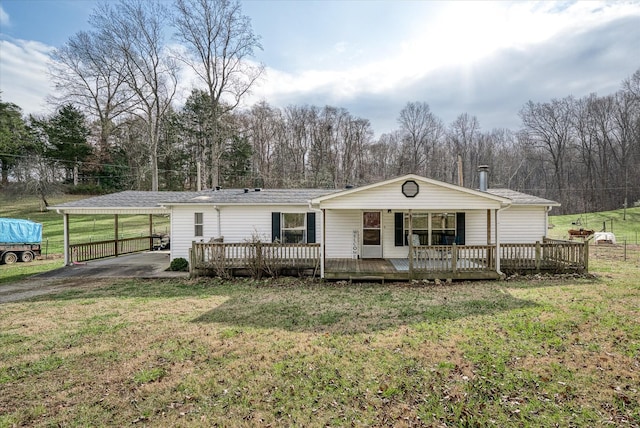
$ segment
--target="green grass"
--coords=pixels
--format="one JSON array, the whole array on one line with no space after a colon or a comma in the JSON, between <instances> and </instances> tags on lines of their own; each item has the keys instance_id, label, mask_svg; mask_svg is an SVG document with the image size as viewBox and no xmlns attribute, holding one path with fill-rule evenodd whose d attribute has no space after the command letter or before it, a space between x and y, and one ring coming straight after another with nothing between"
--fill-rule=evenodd
<instances>
[{"instance_id":1,"label":"green grass","mask_svg":"<svg viewBox=\"0 0 640 428\"><path fill-rule=\"evenodd\" d=\"M0 264L0 286L3 284L7 284L26 279L33 275L59 268L64 266L64 262L62 258L58 257L54 258L47 256L47 258L43 257L39 260L28 263L17 263L9 265Z\"/></svg>"},{"instance_id":2,"label":"green grass","mask_svg":"<svg viewBox=\"0 0 640 428\"><path fill-rule=\"evenodd\" d=\"M323 283L292 278L226 281L218 279L102 282L91 288L77 288L27 301L2 305L0 316L0 427L18 425L40 426L123 425L141 423L147 426L412 426L638 426L640 422L640 325L637 321L640 304L640 287L636 279L640 258L637 248L625 262L615 248L597 249L590 261L598 277L457 283L447 285Z\"/></svg>"},{"instance_id":3,"label":"green grass","mask_svg":"<svg viewBox=\"0 0 640 428\"><path fill-rule=\"evenodd\" d=\"M611 211L593 213L562 215L564 216L549 216L549 223L555 226L548 233L550 238L563 239L568 239L568 229L577 229L581 228L602 231L606 223L606 231L614 233L619 244L623 243L625 239L632 244L640 245L640 207L635 207L626 209L626 220L623 209Z\"/></svg>"},{"instance_id":4,"label":"green grass","mask_svg":"<svg viewBox=\"0 0 640 428\"><path fill-rule=\"evenodd\" d=\"M21 302L0 305L0 428L15 426L217 426L579 426L640 426L640 326L638 322L640 251L636 246L625 255L621 247L591 247L590 266L596 277L535 278L501 282L472 282L443 285L326 283L289 278L273 280L92 280L90 284ZM0 286L62 263L57 259L0 267ZM11 217L30 218L31 207L17 205L8 212ZM40 219L51 231L62 216L49 212ZM113 219L95 219L95 228L111 229ZM78 216L78 226L93 230L94 222ZM576 217L553 218L557 230ZM634 219L627 232L638 226Z\"/></svg>"}]
</instances>

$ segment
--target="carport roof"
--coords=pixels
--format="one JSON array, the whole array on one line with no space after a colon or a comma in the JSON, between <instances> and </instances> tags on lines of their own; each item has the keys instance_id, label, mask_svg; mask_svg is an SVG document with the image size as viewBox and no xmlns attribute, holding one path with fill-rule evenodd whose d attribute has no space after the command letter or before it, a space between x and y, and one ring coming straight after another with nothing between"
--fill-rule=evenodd
<instances>
[{"instance_id":1,"label":"carport roof","mask_svg":"<svg viewBox=\"0 0 640 428\"><path fill-rule=\"evenodd\" d=\"M48 207L49 210L56 210L61 213L76 214L161 214L168 213L168 210L160 205L161 202L183 197L185 192L170 192L164 191L160 192L142 191L125 191L116 193L92 197Z\"/></svg>"}]
</instances>

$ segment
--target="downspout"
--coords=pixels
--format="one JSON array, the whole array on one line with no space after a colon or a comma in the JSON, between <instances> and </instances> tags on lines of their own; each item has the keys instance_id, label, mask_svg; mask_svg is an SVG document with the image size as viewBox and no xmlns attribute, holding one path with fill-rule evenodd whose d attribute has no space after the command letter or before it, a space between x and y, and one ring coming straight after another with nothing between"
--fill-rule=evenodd
<instances>
[{"instance_id":1,"label":"downspout","mask_svg":"<svg viewBox=\"0 0 640 428\"><path fill-rule=\"evenodd\" d=\"M312 206L311 200L309 200L308 205L309 209L314 212L319 213L320 221L322 232L320 235L320 278L324 280L325 272L325 216L324 210L319 209ZM316 229L318 223L316 221Z\"/></svg>"},{"instance_id":2,"label":"downspout","mask_svg":"<svg viewBox=\"0 0 640 428\"><path fill-rule=\"evenodd\" d=\"M547 233L549 229L549 224L548 215L551 210L552 210L552 206L547 206L546 209L545 222L545 226L543 239L547 237Z\"/></svg>"},{"instance_id":3,"label":"downspout","mask_svg":"<svg viewBox=\"0 0 640 428\"><path fill-rule=\"evenodd\" d=\"M217 238L222 237L221 228L221 212L220 208L216 205L213 207L217 214Z\"/></svg>"},{"instance_id":4,"label":"downspout","mask_svg":"<svg viewBox=\"0 0 640 428\"><path fill-rule=\"evenodd\" d=\"M500 219L500 213L510 208L513 205L509 204L502 208L499 208L496 212L496 224L495 228L496 238L496 270L499 275L502 276L504 275L500 268L501 268L500 263L501 259L500 254L500 229L499 225Z\"/></svg>"}]
</instances>

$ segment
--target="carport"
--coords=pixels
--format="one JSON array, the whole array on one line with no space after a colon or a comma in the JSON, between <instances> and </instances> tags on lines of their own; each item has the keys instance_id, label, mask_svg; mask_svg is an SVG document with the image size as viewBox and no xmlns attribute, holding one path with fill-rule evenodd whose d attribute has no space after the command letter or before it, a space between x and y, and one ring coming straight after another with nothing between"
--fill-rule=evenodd
<instances>
[{"instance_id":1,"label":"carport","mask_svg":"<svg viewBox=\"0 0 640 428\"><path fill-rule=\"evenodd\" d=\"M178 196L184 197L184 192L159 192L137 191L126 191L117 193L93 197L48 207L49 210L54 210L63 216L64 252L64 265L69 265L76 261L84 261L109 257L117 257L123 254L149 250L153 248L154 215L171 215L170 210L161 204L170 201ZM70 245L69 236L71 217L82 215L113 215L114 233L114 240L93 242ZM118 227L118 215L148 215L149 229L149 234L145 237L120 239Z\"/></svg>"}]
</instances>

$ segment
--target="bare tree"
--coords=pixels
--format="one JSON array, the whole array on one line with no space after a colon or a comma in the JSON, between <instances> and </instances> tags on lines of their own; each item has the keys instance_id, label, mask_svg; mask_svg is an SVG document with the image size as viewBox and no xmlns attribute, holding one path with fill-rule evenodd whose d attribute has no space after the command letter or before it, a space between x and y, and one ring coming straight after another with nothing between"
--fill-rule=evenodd
<instances>
[{"instance_id":1,"label":"bare tree","mask_svg":"<svg viewBox=\"0 0 640 428\"><path fill-rule=\"evenodd\" d=\"M163 118L169 110L176 91L177 80L176 76L177 68L170 56L164 42L165 23L168 17L168 12L162 3L139 0L121 1L113 6L109 3L104 3L92 14L90 21L100 32L101 36L117 54L120 61L121 78L125 81L135 102L132 113L142 119L146 125L152 191L158 190L158 146Z\"/></svg>"},{"instance_id":2,"label":"bare tree","mask_svg":"<svg viewBox=\"0 0 640 428\"><path fill-rule=\"evenodd\" d=\"M98 32L79 32L72 36L64 45L53 52L49 71L59 95L50 100L58 105L69 103L79 107L89 116L97 119L99 134L97 138L98 142L97 159L100 163L109 161L109 141L115 129L115 120L120 116L125 113L130 105L131 92L124 90L125 83L124 79L125 75L121 72L120 55Z\"/></svg>"},{"instance_id":3,"label":"bare tree","mask_svg":"<svg viewBox=\"0 0 640 428\"><path fill-rule=\"evenodd\" d=\"M428 104L423 102L409 102L401 111L398 120L403 137L403 144L405 147L405 172L410 172L420 174L427 175L427 163L431 155L436 144L442 137L444 128L441 120L432 113Z\"/></svg>"},{"instance_id":4,"label":"bare tree","mask_svg":"<svg viewBox=\"0 0 640 428\"><path fill-rule=\"evenodd\" d=\"M187 54L180 56L182 60L191 67L201 81L205 84L210 97L211 108L214 119L214 134L211 140L213 156L211 172L212 187L219 185L220 162L223 151L223 138L217 135L218 118L231 111L239 104L243 96L247 94L264 70L264 66L250 61L256 49L261 48L259 37L254 34L249 17L243 15L239 1L221 0L176 0L176 14L174 22L177 29L177 38L186 46Z\"/></svg>"},{"instance_id":5,"label":"bare tree","mask_svg":"<svg viewBox=\"0 0 640 428\"><path fill-rule=\"evenodd\" d=\"M553 177L548 187L556 188L553 197L558 198L567 191L568 181L566 168L568 159L568 154L571 147L573 138L572 117L575 100L570 96L559 100L555 99L548 103L534 103L530 101L521 109L520 116L524 126L524 131L529 141L532 145L548 154L553 167Z\"/></svg>"},{"instance_id":6,"label":"bare tree","mask_svg":"<svg viewBox=\"0 0 640 428\"><path fill-rule=\"evenodd\" d=\"M252 164L253 174L256 186L272 186L277 182L278 176L282 175L284 171L278 168L275 161L276 148L283 143L285 124L281 112L264 101L255 105L243 115L243 135L251 142L252 148Z\"/></svg>"},{"instance_id":7,"label":"bare tree","mask_svg":"<svg viewBox=\"0 0 640 428\"><path fill-rule=\"evenodd\" d=\"M480 135L480 126L477 118L466 113L462 113L450 125L447 135L447 139L450 147L450 154L453 158L448 160L450 164L454 162L457 156L460 156L462 161L462 176L467 178L463 180L454 180L456 168L452 168L448 178L451 182L458 181L459 186L466 184L473 188L478 157L478 147Z\"/></svg>"}]
</instances>

